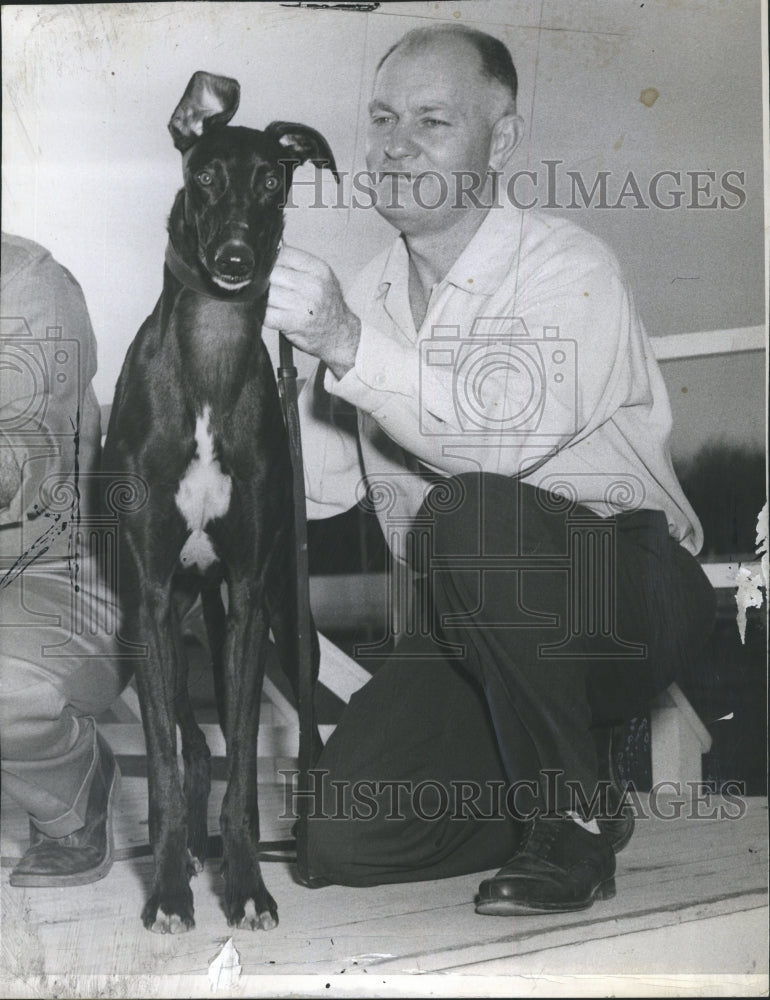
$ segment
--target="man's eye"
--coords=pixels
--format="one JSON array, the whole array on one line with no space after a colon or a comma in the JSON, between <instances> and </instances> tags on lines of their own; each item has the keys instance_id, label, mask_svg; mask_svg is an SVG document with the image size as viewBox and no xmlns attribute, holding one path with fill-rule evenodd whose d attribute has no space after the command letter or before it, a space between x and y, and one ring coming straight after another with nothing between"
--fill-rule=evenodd
<instances>
[{"instance_id":1,"label":"man's eye","mask_svg":"<svg viewBox=\"0 0 770 1000\"><path fill-rule=\"evenodd\" d=\"M434 118L423 119L423 124L431 128L434 128L440 126L447 126L450 124L446 121Z\"/></svg>"},{"instance_id":2,"label":"man's eye","mask_svg":"<svg viewBox=\"0 0 770 1000\"><path fill-rule=\"evenodd\" d=\"M196 180L203 186L210 186L213 182L213 177L211 173L207 171L200 171L196 176Z\"/></svg>"},{"instance_id":3,"label":"man's eye","mask_svg":"<svg viewBox=\"0 0 770 1000\"><path fill-rule=\"evenodd\" d=\"M371 118L371 124L377 126L382 126L386 125L391 124L393 120L392 116L382 115L378 115Z\"/></svg>"},{"instance_id":4,"label":"man's eye","mask_svg":"<svg viewBox=\"0 0 770 1000\"><path fill-rule=\"evenodd\" d=\"M273 175L268 175L264 181L264 187L269 191L273 191L279 188L280 182L278 178Z\"/></svg>"}]
</instances>

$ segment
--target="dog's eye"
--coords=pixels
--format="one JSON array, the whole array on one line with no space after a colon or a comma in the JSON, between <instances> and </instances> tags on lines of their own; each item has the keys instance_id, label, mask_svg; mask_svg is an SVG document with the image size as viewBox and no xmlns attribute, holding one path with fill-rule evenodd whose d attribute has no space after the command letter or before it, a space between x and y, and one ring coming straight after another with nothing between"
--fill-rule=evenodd
<instances>
[{"instance_id":1,"label":"dog's eye","mask_svg":"<svg viewBox=\"0 0 770 1000\"><path fill-rule=\"evenodd\" d=\"M264 184L265 188L269 191L273 191L277 189L280 183L278 178L273 175L268 175L265 179Z\"/></svg>"},{"instance_id":2,"label":"dog's eye","mask_svg":"<svg viewBox=\"0 0 770 1000\"><path fill-rule=\"evenodd\" d=\"M197 181L203 186L210 186L213 182L213 178L211 174L207 171L200 171L196 176Z\"/></svg>"}]
</instances>

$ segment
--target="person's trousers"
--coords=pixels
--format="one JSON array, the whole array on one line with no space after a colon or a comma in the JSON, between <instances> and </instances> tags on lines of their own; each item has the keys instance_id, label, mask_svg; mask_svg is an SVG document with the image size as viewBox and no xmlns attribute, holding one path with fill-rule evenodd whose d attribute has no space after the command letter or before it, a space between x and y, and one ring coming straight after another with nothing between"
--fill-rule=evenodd
<instances>
[{"instance_id":1,"label":"person's trousers","mask_svg":"<svg viewBox=\"0 0 770 1000\"><path fill-rule=\"evenodd\" d=\"M539 811L579 811L597 790L598 766L593 730L633 717L690 665L714 626L715 594L696 559L670 536L664 513L645 509L602 519L587 509L509 478L488 474L459 476L449 482L459 502L427 504L415 522L424 537L427 524L431 551L422 600L433 616L429 628L404 637L394 652L350 702L314 769L310 814L306 830L310 876L341 884L366 885L443 877L500 867L512 856L522 819Z\"/></svg>"},{"instance_id":2,"label":"person's trousers","mask_svg":"<svg viewBox=\"0 0 770 1000\"><path fill-rule=\"evenodd\" d=\"M85 821L88 793L97 761L95 717L110 706L131 677L131 664L116 657L116 607L100 588L89 589L90 566L81 561L77 579L64 561L50 567L32 566L0 590L0 748L3 788L26 810L38 828L51 837L64 837L81 827Z\"/></svg>"}]
</instances>

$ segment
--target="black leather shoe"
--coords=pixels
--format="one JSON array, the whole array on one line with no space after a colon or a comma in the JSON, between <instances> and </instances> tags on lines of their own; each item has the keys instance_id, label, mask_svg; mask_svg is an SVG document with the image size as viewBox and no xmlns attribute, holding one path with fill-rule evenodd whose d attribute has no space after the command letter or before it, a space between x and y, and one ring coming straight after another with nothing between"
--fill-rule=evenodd
<instances>
[{"instance_id":1,"label":"black leather shoe","mask_svg":"<svg viewBox=\"0 0 770 1000\"><path fill-rule=\"evenodd\" d=\"M24 887L56 887L83 885L99 880L108 873L112 865L114 848L113 837L113 813L119 793L120 773L112 752L104 740L97 734L98 758L87 804L86 821L83 827L62 838L53 838L43 833L30 821L30 846L11 873L10 885Z\"/></svg>"},{"instance_id":2,"label":"black leather shoe","mask_svg":"<svg viewBox=\"0 0 770 1000\"><path fill-rule=\"evenodd\" d=\"M606 805L606 816L597 818L599 828L609 841L616 854L627 846L633 834L635 826L635 817L632 804L623 802L623 792L615 763L615 757L617 730L611 727L594 729L593 734L597 750L598 770L600 780L609 782Z\"/></svg>"},{"instance_id":3,"label":"black leather shoe","mask_svg":"<svg viewBox=\"0 0 770 1000\"><path fill-rule=\"evenodd\" d=\"M476 903L476 913L502 916L577 911L591 906L595 899L607 899L615 896L615 855L605 835L590 833L568 817L538 818L532 822L526 841L513 859L492 878L481 882Z\"/></svg>"}]
</instances>

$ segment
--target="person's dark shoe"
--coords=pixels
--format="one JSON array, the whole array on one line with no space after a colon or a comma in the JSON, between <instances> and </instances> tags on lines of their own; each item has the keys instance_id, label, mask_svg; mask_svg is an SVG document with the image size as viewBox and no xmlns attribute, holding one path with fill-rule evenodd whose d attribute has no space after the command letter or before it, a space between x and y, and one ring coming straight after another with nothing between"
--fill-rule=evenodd
<instances>
[{"instance_id":1,"label":"person's dark shoe","mask_svg":"<svg viewBox=\"0 0 770 1000\"><path fill-rule=\"evenodd\" d=\"M58 887L84 885L101 879L108 873L112 865L114 849L113 836L113 813L119 793L120 772L111 750L101 737L97 736L99 755L89 794L85 826L63 838L52 838L43 833L30 821L30 846L11 873L10 885L22 887Z\"/></svg>"},{"instance_id":2,"label":"person's dark shoe","mask_svg":"<svg viewBox=\"0 0 770 1000\"><path fill-rule=\"evenodd\" d=\"M610 842L614 852L618 853L625 848L631 839L635 826L635 818L633 806L629 803L622 802L624 794L617 771L615 760L617 730L612 727L601 727L593 731L597 752L599 780L609 782L606 804L606 817L596 817L600 830Z\"/></svg>"},{"instance_id":3,"label":"person's dark shoe","mask_svg":"<svg viewBox=\"0 0 770 1000\"><path fill-rule=\"evenodd\" d=\"M615 895L615 856L611 845L604 835L590 833L568 817L539 818L532 822L527 838L512 860L493 877L481 883L476 903L476 913L502 916L577 911L591 906L595 899L608 899Z\"/></svg>"}]
</instances>

